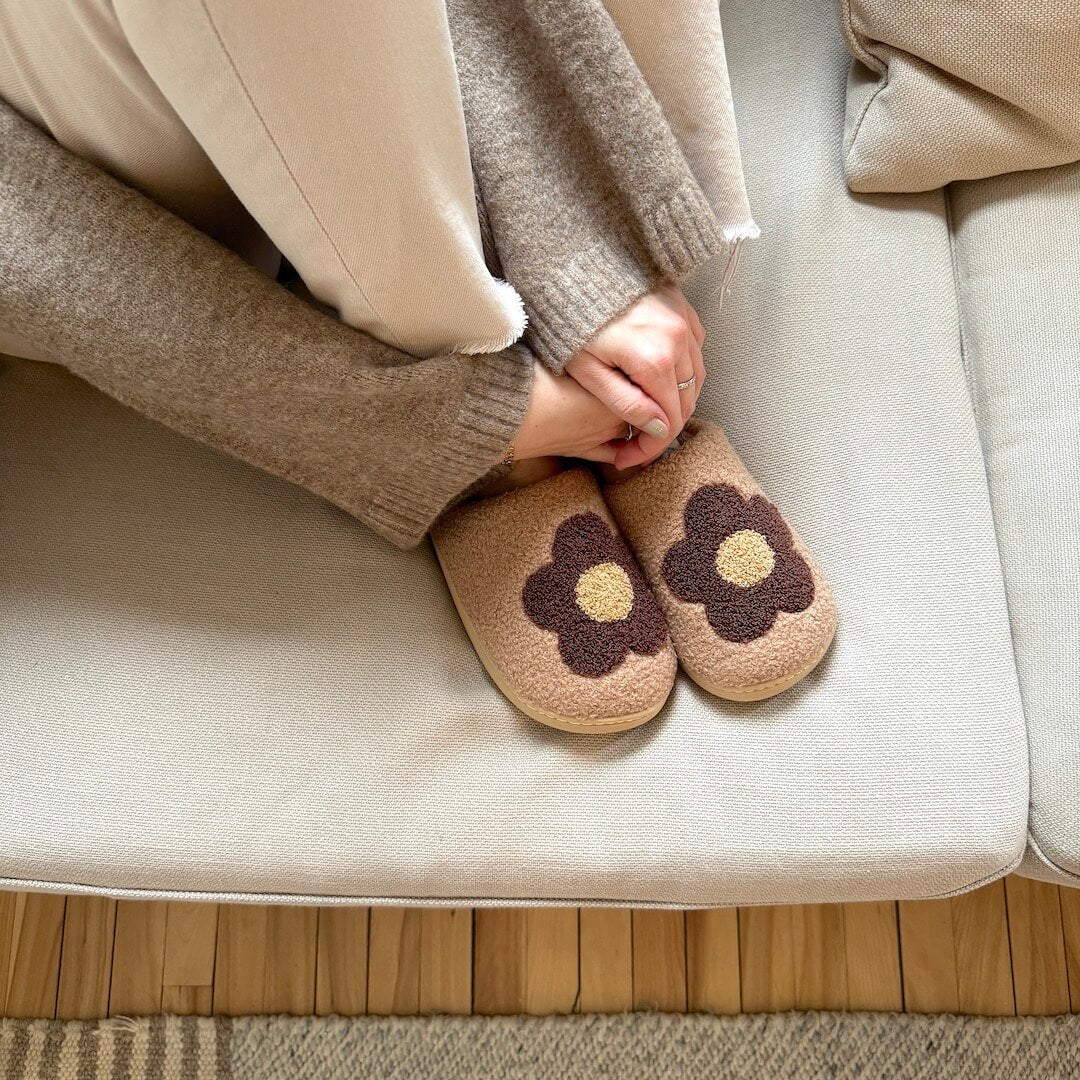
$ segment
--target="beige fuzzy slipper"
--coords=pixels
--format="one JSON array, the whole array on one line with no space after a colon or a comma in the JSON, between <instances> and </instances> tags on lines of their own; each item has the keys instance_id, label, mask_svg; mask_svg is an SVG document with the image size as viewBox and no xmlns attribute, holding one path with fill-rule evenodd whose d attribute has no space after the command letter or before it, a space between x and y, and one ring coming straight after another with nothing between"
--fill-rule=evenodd
<instances>
[{"instance_id":1,"label":"beige fuzzy slipper","mask_svg":"<svg viewBox=\"0 0 1080 1080\"><path fill-rule=\"evenodd\" d=\"M669 630L683 668L702 688L721 698L745 702L771 697L800 681L820 662L833 639L837 614L832 591L816 559L764 495L718 426L692 420L685 430L686 444L633 477L607 485L603 494L623 534L638 559L667 618Z\"/></svg>"},{"instance_id":2,"label":"beige fuzzy slipper","mask_svg":"<svg viewBox=\"0 0 1080 1080\"><path fill-rule=\"evenodd\" d=\"M677 661L656 601L612 520L591 471L578 468L498 496L457 506L444 515L432 530L432 540L457 610L481 661L503 694L525 714L547 725L579 733L602 734L636 727L657 715L673 685Z\"/></svg>"}]
</instances>

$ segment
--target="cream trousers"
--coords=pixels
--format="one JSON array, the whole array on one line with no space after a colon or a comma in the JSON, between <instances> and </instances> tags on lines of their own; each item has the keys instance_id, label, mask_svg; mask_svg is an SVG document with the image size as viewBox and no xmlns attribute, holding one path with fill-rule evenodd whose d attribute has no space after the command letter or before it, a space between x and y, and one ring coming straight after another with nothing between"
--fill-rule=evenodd
<instances>
[{"instance_id":1,"label":"cream trousers","mask_svg":"<svg viewBox=\"0 0 1080 1080\"><path fill-rule=\"evenodd\" d=\"M335 309L342 321L415 355L496 352L518 339L525 325L522 304L513 286L490 275L483 258L465 124L445 9L441 0L388 4L357 0L0 0L0 96L51 133L61 144L141 191L272 274L284 253L316 298ZM730 239L754 235L739 161L716 0L605 0ZM0 351L33 352L1 340Z\"/></svg>"}]
</instances>

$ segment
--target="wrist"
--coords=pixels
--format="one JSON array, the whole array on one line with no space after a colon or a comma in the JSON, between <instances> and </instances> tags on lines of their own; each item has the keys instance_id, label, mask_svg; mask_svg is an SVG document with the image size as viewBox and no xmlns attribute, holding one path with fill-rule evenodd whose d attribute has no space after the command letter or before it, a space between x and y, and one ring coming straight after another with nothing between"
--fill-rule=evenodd
<instances>
[{"instance_id":1,"label":"wrist","mask_svg":"<svg viewBox=\"0 0 1080 1080\"><path fill-rule=\"evenodd\" d=\"M532 458L549 456L555 453L556 448L552 445L550 426L546 421L551 415L551 404L557 391L556 382L558 378L543 363L537 362L525 416L508 452L517 461Z\"/></svg>"}]
</instances>

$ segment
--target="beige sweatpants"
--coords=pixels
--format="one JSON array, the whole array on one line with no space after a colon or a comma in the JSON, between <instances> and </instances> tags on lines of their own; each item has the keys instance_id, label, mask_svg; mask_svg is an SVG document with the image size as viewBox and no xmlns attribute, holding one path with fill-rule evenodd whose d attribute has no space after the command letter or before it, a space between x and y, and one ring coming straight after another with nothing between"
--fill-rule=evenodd
<instances>
[{"instance_id":1,"label":"beige sweatpants","mask_svg":"<svg viewBox=\"0 0 1080 1080\"><path fill-rule=\"evenodd\" d=\"M283 252L318 299L335 308L342 320L412 354L498 351L517 339L525 326L521 301L512 285L492 277L484 264L463 112L443 0L388 4L360 0L0 0L0 96L49 131L61 144L145 193L272 274ZM754 235L738 160L716 0L605 0L731 238Z\"/></svg>"}]
</instances>

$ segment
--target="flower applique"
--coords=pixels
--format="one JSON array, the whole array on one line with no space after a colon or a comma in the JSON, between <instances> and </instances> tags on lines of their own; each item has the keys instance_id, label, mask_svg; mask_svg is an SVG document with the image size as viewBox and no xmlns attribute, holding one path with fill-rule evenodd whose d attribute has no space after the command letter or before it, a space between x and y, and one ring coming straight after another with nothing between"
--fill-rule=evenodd
<instances>
[{"instance_id":1,"label":"flower applique","mask_svg":"<svg viewBox=\"0 0 1080 1080\"><path fill-rule=\"evenodd\" d=\"M666 623L640 571L625 544L598 514L591 512L573 515L558 526L552 543L552 560L530 575L522 590L524 611L537 626L557 634L561 658L572 671L581 676L601 676L616 668L630 651L645 655L657 654L667 637Z\"/></svg>"},{"instance_id":2,"label":"flower applique","mask_svg":"<svg viewBox=\"0 0 1080 1080\"><path fill-rule=\"evenodd\" d=\"M669 548L663 560L662 574L671 591L685 602L702 604L711 627L720 637L733 642L748 643L769 632L779 612L795 613L807 610L814 598L814 582L808 563L794 550L792 533L775 507L760 494L745 498L731 485L719 484L701 487L688 499L684 512L686 536Z\"/></svg>"}]
</instances>

